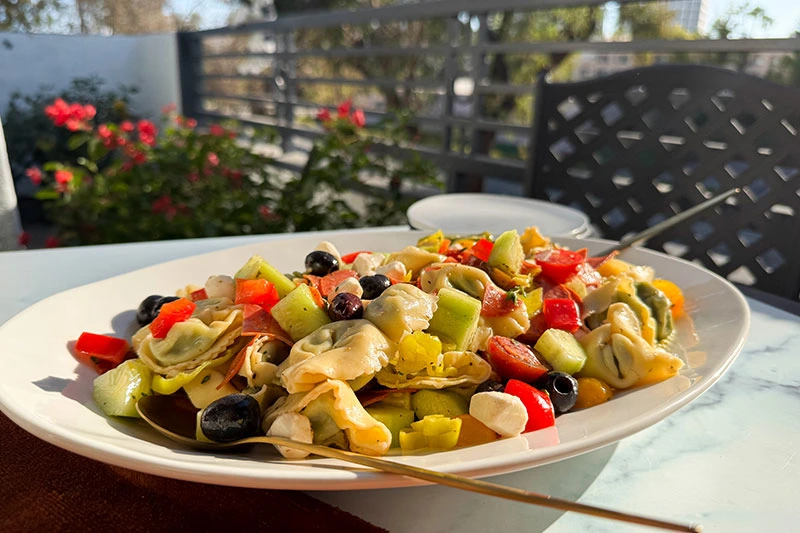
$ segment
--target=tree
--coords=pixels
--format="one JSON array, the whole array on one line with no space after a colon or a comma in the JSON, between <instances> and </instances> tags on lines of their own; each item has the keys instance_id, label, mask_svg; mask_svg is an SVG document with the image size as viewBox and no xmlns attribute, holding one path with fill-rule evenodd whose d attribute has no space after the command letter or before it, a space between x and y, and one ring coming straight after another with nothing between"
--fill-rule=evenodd
<instances>
[{"instance_id":1,"label":"tree","mask_svg":"<svg viewBox=\"0 0 800 533\"><path fill-rule=\"evenodd\" d=\"M0 31L30 31L38 29L52 22L54 17L63 7L61 0L0 0Z\"/></svg>"},{"instance_id":2,"label":"tree","mask_svg":"<svg viewBox=\"0 0 800 533\"><path fill-rule=\"evenodd\" d=\"M711 37L725 40L735 38L744 39L752 37L756 29L766 30L774 23L774 19L769 16L763 8L751 5L749 1L730 7L721 17L712 23ZM721 52L714 55L713 62L721 66L732 67L739 71L744 70L749 61L750 54L745 52L739 53Z\"/></svg>"},{"instance_id":3,"label":"tree","mask_svg":"<svg viewBox=\"0 0 800 533\"><path fill-rule=\"evenodd\" d=\"M123 2L116 0L74 0L78 18L78 25L77 29L80 33L125 34L155 33L189 29L197 26L199 17L195 12L186 17L182 17L176 14L172 8L169 0L140 0Z\"/></svg>"}]
</instances>

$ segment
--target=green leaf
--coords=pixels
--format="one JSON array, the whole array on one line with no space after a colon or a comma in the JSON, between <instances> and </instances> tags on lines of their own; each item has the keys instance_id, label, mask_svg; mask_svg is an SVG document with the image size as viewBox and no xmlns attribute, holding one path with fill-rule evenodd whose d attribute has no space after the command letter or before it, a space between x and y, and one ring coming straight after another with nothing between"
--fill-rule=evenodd
<instances>
[{"instance_id":1,"label":"green leaf","mask_svg":"<svg viewBox=\"0 0 800 533\"><path fill-rule=\"evenodd\" d=\"M89 138L87 134L83 133L79 133L74 135L69 138L67 142L67 146L69 150L75 150L81 146L86 143Z\"/></svg>"},{"instance_id":2,"label":"green leaf","mask_svg":"<svg viewBox=\"0 0 800 533\"><path fill-rule=\"evenodd\" d=\"M52 172L61 169L62 167L61 163L53 161L45 163L42 167L45 172Z\"/></svg>"},{"instance_id":3,"label":"green leaf","mask_svg":"<svg viewBox=\"0 0 800 533\"><path fill-rule=\"evenodd\" d=\"M78 157L76 161L78 164L83 166L91 172L96 173L99 171L97 164L91 161L84 157Z\"/></svg>"},{"instance_id":4,"label":"green leaf","mask_svg":"<svg viewBox=\"0 0 800 533\"><path fill-rule=\"evenodd\" d=\"M57 200L60 196L58 192L51 190L39 190L34 194L34 198L41 200Z\"/></svg>"}]
</instances>

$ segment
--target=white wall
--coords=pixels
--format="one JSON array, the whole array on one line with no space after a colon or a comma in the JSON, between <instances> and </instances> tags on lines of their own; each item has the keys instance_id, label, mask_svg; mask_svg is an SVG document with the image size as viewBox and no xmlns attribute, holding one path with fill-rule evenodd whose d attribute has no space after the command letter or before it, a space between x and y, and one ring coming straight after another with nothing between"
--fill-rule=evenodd
<instances>
[{"instance_id":1,"label":"white wall","mask_svg":"<svg viewBox=\"0 0 800 533\"><path fill-rule=\"evenodd\" d=\"M178 71L177 42L175 34L164 34L133 36L50 35L41 34L0 33L0 114L4 111L13 92L34 93L43 85L50 85L58 89L66 88L73 78L97 75L106 82L105 87L114 88L121 84L136 86L139 90L132 103L137 113L144 116L157 117L164 105L175 103L180 107L180 92Z\"/></svg>"}]
</instances>

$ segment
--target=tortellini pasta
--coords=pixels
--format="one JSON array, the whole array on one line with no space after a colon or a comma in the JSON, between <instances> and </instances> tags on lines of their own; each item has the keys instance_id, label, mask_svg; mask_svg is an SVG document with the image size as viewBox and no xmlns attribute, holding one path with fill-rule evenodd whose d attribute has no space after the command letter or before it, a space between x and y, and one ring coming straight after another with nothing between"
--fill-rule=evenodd
<instances>
[{"instance_id":1,"label":"tortellini pasta","mask_svg":"<svg viewBox=\"0 0 800 533\"><path fill-rule=\"evenodd\" d=\"M437 263L429 266L422 271L419 277L420 288L426 292L433 293L443 288L452 288L464 292L477 299L481 300L487 286L493 282L486 272L477 268L457 263Z\"/></svg>"},{"instance_id":2,"label":"tortellini pasta","mask_svg":"<svg viewBox=\"0 0 800 533\"><path fill-rule=\"evenodd\" d=\"M437 298L421 290L414 285L401 283L389 287L377 298L369 303L364 312L364 318L374 324L390 339L395 343L400 341L404 335L409 333L427 328L432 317L437 308Z\"/></svg>"},{"instance_id":3,"label":"tortellini pasta","mask_svg":"<svg viewBox=\"0 0 800 533\"><path fill-rule=\"evenodd\" d=\"M230 300L225 301L206 300L206 305L198 305L192 317L173 326L163 339L153 337L148 326L141 328L132 338L132 345L142 361L155 372L172 378L181 372L192 370L204 362L213 359L223 353L240 335L243 317L242 308L228 305Z\"/></svg>"},{"instance_id":4,"label":"tortellini pasta","mask_svg":"<svg viewBox=\"0 0 800 533\"><path fill-rule=\"evenodd\" d=\"M351 450L358 453L377 456L385 454L391 445L392 435L386 426L369 415L359 401L352 389L344 381L330 379L316 385L313 389L306 392L291 394L278 400L266 413L262 426L265 432L269 432L270 426L283 413L299 413L315 399L329 394L329 401L319 403L330 408L329 416L340 429L344 430Z\"/></svg>"},{"instance_id":5,"label":"tortellini pasta","mask_svg":"<svg viewBox=\"0 0 800 533\"><path fill-rule=\"evenodd\" d=\"M676 374L683 365L682 360L660 348L649 344L642 336L642 330L638 319L630 307L623 303L613 303L608 310L608 321L585 336L580 341L586 351L587 360L579 376L598 378L617 388L625 388L660 381Z\"/></svg>"},{"instance_id":6,"label":"tortellini pasta","mask_svg":"<svg viewBox=\"0 0 800 533\"><path fill-rule=\"evenodd\" d=\"M333 322L318 329L293 345L289 357L278 367L278 375L282 384L290 394L310 390L320 383L330 379L347 381L375 373L388 363L390 357L396 349L395 343L388 339L377 327L366 319Z\"/></svg>"},{"instance_id":7,"label":"tortellini pasta","mask_svg":"<svg viewBox=\"0 0 800 533\"><path fill-rule=\"evenodd\" d=\"M441 262L445 259L445 256L424 250L415 246L407 246L401 250L390 254L385 263L390 263L394 261L398 261L404 265L407 271L411 271L417 275L422 269L431 264Z\"/></svg>"}]
</instances>

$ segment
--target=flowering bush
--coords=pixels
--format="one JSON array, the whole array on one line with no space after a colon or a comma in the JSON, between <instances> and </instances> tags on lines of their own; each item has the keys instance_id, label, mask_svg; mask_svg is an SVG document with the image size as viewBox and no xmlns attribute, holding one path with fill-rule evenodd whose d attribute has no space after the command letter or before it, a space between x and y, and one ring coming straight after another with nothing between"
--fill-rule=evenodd
<instances>
[{"instance_id":1,"label":"flowering bush","mask_svg":"<svg viewBox=\"0 0 800 533\"><path fill-rule=\"evenodd\" d=\"M275 206L275 214L288 222L291 229L302 231L343 227L376 226L407 223L405 213L414 198L404 193L403 184L441 187L436 167L415 153L403 159L397 157L398 149L408 143L407 117L392 117L367 129L364 111L353 107L349 99L339 105L334 116L326 107L319 111L316 118L326 132L316 140L301 175L284 185L282 201ZM353 190L364 193L362 197L353 195Z\"/></svg>"},{"instance_id":2,"label":"flowering bush","mask_svg":"<svg viewBox=\"0 0 800 533\"><path fill-rule=\"evenodd\" d=\"M410 202L402 193L403 182L436 183L435 167L415 156L399 161L388 156L386 151L403 143L406 136L400 121L387 122L368 134L365 114L347 102L339 106L336 117L323 110L318 116L325 133L316 140L300 175L289 175L272 164L273 160L256 151L256 143L275 143L275 133L268 130L254 131L246 136L231 125L212 124L200 131L195 120L176 114L173 107L164 110L162 131L150 120L95 123L95 107L57 100L45 108L45 113L55 125L74 132L67 145L86 154L76 159L77 163L51 162L25 171L30 180L42 187L37 196L46 201L58 234L49 240L47 246L140 241L382 225L405 222L405 211ZM383 181L382 196L367 196L361 207L352 192L353 187L366 186L376 178ZM29 237L24 233L19 243L25 245Z\"/></svg>"},{"instance_id":3,"label":"flowering bush","mask_svg":"<svg viewBox=\"0 0 800 533\"><path fill-rule=\"evenodd\" d=\"M94 108L90 105L69 104L59 99L44 110L53 123L76 133L68 141L70 149L84 149L87 157L79 157L77 166L53 161L26 171L33 183L46 185L36 196L50 201L48 208L61 244L89 244L259 233L280 230L279 226L271 215L266 194L272 182L270 159L257 153L241 141L233 130L216 124L207 131L198 131L196 121L176 114L173 109L165 109L163 132L150 120L93 124ZM248 139L269 141L274 136L265 132Z\"/></svg>"}]
</instances>

